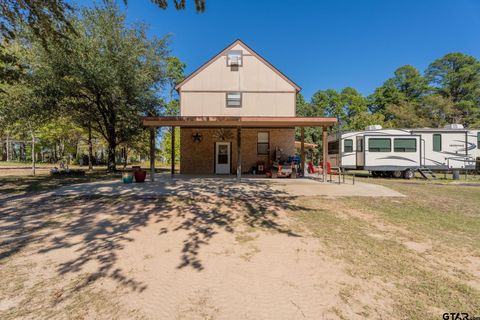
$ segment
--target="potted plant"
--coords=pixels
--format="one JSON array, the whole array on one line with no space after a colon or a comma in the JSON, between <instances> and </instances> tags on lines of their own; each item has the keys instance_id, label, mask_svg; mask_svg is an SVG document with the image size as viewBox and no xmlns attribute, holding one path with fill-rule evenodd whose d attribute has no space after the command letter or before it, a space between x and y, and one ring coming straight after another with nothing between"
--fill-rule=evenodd
<instances>
[{"instance_id":1,"label":"potted plant","mask_svg":"<svg viewBox=\"0 0 480 320\"><path fill-rule=\"evenodd\" d=\"M122 180L124 184L125 183L128 184L133 182L133 173L129 171L127 172L123 172L122 176Z\"/></svg>"},{"instance_id":2,"label":"potted plant","mask_svg":"<svg viewBox=\"0 0 480 320\"><path fill-rule=\"evenodd\" d=\"M138 169L134 171L135 182L140 183L145 182L146 177L147 173L146 171L141 169Z\"/></svg>"}]
</instances>

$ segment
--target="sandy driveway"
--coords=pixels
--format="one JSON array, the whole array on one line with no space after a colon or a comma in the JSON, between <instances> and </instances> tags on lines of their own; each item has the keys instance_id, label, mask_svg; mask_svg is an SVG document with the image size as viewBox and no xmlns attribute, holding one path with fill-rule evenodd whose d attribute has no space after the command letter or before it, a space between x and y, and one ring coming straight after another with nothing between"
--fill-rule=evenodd
<instances>
[{"instance_id":1,"label":"sandy driveway","mask_svg":"<svg viewBox=\"0 0 480 320\"><path fill-rule=\"evenodd\" d=\"M337 318L336 311L341 308L343 314L354 314L354 308L342 302L342 290L354 281L340 264L329 259L323 252L322 243L286 216L285 211L303 210L288 197L268 197L269 190L260 190L235 197L210 196L184 197L84 197L80 198L48 196L11 201L1 205L0 286L0 314L2 319L17 318L64 318L67 311L72 317L86 318L209 319L304 319Z\"/></svg>"}]
</instances>

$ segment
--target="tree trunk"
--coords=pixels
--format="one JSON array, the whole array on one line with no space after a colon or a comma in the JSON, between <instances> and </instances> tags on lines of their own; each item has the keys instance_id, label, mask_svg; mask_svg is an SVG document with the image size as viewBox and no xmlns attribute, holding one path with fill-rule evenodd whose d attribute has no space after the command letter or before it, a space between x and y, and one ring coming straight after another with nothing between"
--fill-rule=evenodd
<instances>
[{"instance_id":1,"label":"tree trunk","mask_svg":"<svg viewBox=\"0 0 480 320\"><path fill-rule=\"evenodd\" d=\"M21 142L20 145L20 152L19 156L21 161L26 161L26 147L25 142Z\"/></svg>"},{"instance_id":2,"label":"tree trunk","mask_svg":"<svg viewBox=\"0 0 480 320\"><path fill-rule=\"evenodd\" d=\"M92 132L91 125L89 122L88 133L88 163L89 171L92 171L93 169L92 159L93 157L93 151L92 136Z\"/></svg>"},{"instance_id":3,"label":"tree trunk","mask_svg":"<svg viewBox=\"0 0 480 320\"><path fill-rule=\"evenodd\" d=\"M128 163L128 150L126 146L124 147L123 148L123 155L124 163L123 168L125 169L127 167Z\"/></svg>"},{"instance_id":4,"label":"tree trunk","mask_svg":"<svg viewBox=\"0 0 480 320\"><path fill-rule=\"evenodd\" d=\"M6 161L10 161L10 144L9 133L7 133L6 146Z\"/></svg>"},{"instance_id":5,"label":"tree trunk","mask_svg":"<svg viewBox=\"0 0 480 320\"><path fill-rule=\"evenodd\" d=\"M108 160L107 167L109 172L115 172L116 170L116 144L117 146L115 132L110 132L110 134L108 144L108 157L107 162Z\"/></svg>"},{"instance_id":6,"label":"tree trunk","mask_svg":"<svg viewBox=\"0 0 480 320\"><path fill-rule=\"evenodd\" d=\"M35 163L35 137L33 133L32 134L32 173L35 177L36 172Z\"/></svg>"}]
</instances>

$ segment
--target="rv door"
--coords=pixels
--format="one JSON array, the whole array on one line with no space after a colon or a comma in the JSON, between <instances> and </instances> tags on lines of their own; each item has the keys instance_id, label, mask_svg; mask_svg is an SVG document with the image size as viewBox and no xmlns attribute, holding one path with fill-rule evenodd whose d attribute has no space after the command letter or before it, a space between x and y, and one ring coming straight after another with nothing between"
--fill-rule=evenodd
<instances>
[{"instance_id":1,"label":"rv door","mask_svg":"<svg viewBox=\"0 0 480 320\"><path fill-rule=\"evenodd\" d=\"M363 136L357 136L356 139L356 164L357 168L359 167L363 167L364 165L364 141Z\"/></svg>"}]
</instances>

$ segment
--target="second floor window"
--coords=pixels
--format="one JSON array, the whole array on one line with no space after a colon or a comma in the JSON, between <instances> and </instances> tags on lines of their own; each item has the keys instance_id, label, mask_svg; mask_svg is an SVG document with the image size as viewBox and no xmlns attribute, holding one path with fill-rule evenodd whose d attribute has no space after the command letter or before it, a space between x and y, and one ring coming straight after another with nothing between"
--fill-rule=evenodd
<instances>
[{"instance_id":1,"label":"second floor window","mask_svg":"<svg viewBox=\"0 0 480 320\"><path fill-rule=\"evenodd\" d=\"M237 107L237 108L242 106L242 97L241 92L227 92L226 97L226 106L229 107Z\"/></svg>"}]
</instances>

